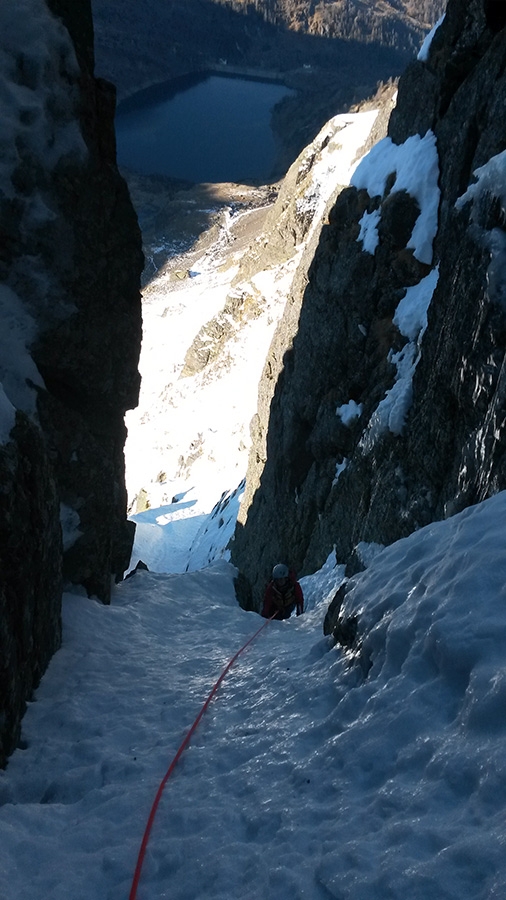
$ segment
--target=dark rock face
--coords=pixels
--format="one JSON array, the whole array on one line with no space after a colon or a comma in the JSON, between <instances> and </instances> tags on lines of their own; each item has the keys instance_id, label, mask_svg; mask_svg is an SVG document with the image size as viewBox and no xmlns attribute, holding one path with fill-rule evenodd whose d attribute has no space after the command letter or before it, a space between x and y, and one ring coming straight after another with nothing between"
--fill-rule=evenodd
<instances>
[{"instance_id":1,"label":"dark rock face","mask_svg":"<svg viewBox=\"0 0 506 900\"><path fill-rule=\"evenodd\" d=\"M143 263L139 228L125 184L116 167L114 129L115 88L93 77L93 29L89 0L39 0L30 4L30 21L3 11L0 32L9 102L5 139L9 147L0 167L0 313L2 320L0 367L0 411L17 409L15 429L0 428L1 541L0 558L0 766L16 742L24 706L60 640L61 590L65 581L84 585L89 593L108 603L112 577L121 575L128 564L133 533L126 519L123 448L125 436L124 412L137 403L139 377L137 368L141 335L140 278Z\"/></svg>"},{"instance_id":2,"label":"dark rock face","mask_svg":"<svg viewBox=\"0 0 506 900\"><path fill-rule=\"evenodd\" d=\"M432 42L428 59L411 64L401 79L397 106L390 119L389 135L396 146L433 132L437 143L440 197L433 257L414 252L410 236L420 213L416 198L398 188L394 171L381 195L351 186L339 196L323 230L306 285L295 288L287 307L301 305L300 317L284 347L269 407L266 464L259 463L258 443L253 447L248 478L253 484L241 511L231 556L241 572L242 602L256 605L271 566L281 558L303 574L319 568L335 547L337 561L347 563L349 575L362 567L361 543L386 544L485 498L506 486L505 380L506 307L504 301L504 204L497 184L457 202L475 180L472 173L506 148L506 129L502 110L506 99L506 24L500 10L482 0L450 0L445 19ZM427 327L419 333L410 401L402 427L376 429L381 403L394 396L397 377L395 361L410 348L393 317L406 290L439 275L428 310ZM365 213L378 219L378 246L369 253L359 239ZM352 400L358 413L346 421L335 410L349 408Z\"/></svg>"},{"instance_id":3,"label":"dark rock face","mask_svg":"<svg viewBox=\"0 0 506 900\"><path fill-rule=\"evenodd\" d=\"M37 685L52 655L59 645L61 637L60 609L61 603L61 532L59 520L59 502L53 473L39 429L32 424L24 414L18 412L16 425L11 434L11 441L0 448L1 513L0 518L0 642L1 653L0 674L0 766L14 748L19 737L20 723L26 700Z\"/></svg>"}]
</instances>

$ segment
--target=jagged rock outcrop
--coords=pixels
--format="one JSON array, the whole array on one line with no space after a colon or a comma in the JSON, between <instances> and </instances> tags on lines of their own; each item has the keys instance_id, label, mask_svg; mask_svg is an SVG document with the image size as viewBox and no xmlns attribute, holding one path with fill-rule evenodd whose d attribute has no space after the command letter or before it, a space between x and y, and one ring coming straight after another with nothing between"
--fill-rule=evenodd
<instances>
[{"instance_id":1,"label":"jagged rock outcrop","mask_svg":"<svg viewBox=\"0 0 506 900\"><path fill-rule=\"evenodd\" d=\"M74 581L107 603L112 579L128 566L133 526L127 523L123 457L125 409L136 405L139 385L138 362L141 335L140 276L143 264L139 229L125 183L115 167L114 86L94 78L93 31L90 0L23 0L0 8L0 75L3 80L1 107L3 125L0 170L0 442L0 696L0 766L15 745L24 706L60 641L61 584Z\"/></svg>"},{"instance_id":2,"label":"jagged rock outcrop","mask_svg":"<svg viewBox=\"0 0 506 900\"><path fill-rule=\"evenodd\" d=\"M413 63L400 80L397 106L390 119L388 139L375 146L354 185L340 194L325 226L305 284L292 292L287 309L298 303L302 312L282 355L275 339L261 389L272 398L269 410L261 404L262 428L268 429L265 465L258 467L259 444L253 446L247 481L253 481L241 510L231 555L240 572L241 602L255 606L272 564L284 559L302 574L316 570L335 549L336 561L347 564L349 574L363 566L364 545L387 544L427 524L481 500L506 486L506 447L504 374L506 327L504 292L504 150L506 134L502 110L506 97L506 16L504 4L482 0L450 0L445 19L431 43L427 56ZM425 309L415 328L405 317L408 307L420 313L420 303Z\"/></svg>"}]
</instances>

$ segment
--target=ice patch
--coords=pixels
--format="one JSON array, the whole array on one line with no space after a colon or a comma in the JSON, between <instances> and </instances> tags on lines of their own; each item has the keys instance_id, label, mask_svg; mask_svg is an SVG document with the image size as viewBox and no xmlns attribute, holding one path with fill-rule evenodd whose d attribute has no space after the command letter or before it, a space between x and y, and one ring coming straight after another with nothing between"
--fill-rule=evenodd
<instances>
[{"instance_id":1,"label":"ice patch","mask_svg":"<svg viewBox=\"0 0 506 900\"><path fill-rule=\"evenodd\" d=\"M439 278L439 267L436 267L424 278L418 284L408 287L403 298L398 304L393 321L403 336L407 337L411 342L416 341L420 342L427 327L427 315L431 300Z\"/></svg>"},{"instance_id":2,"label":"ice patch","mask_svg":"<svg viewBox=\"0 0 506 900\"><path fill-rule=\"evenodd\" d=\"M477 179L476 183L469 186L463 195L457 199L455 205L457 209L461 209L466 203L472 201L473 204L480 200L483 195L487 193L500 199L503 212L506 205L506 150L490 158L486 164L474 170L473 174ZM474 222L475 220L473 211L472 218Z\"/></svg>"},{"instance_id":3,"label":"ice patch","mask_svg":"<svg viewBox=\"0 0 506 900\"><path fill-rule=\"evenodd\" d=\"M428 264L432 263L432 244L437 231L440 190L438 186L439 166L435 135L429 130L423 138L418 135L411 136L402 145L397 145L388 137L378 142L362 160L352 176L350 183L358 189L366 189L371 197L384 197L388 177L395 174L395 181L390 193L404 190L419 203L420 211L407 247L413 250L414 256L421 262Z\"/></svg>"},{"instance_id":4,"label":"ice patch","mask_svg":"<svg viewBox=\"0 0 506 900\"><path fill-rule=\"evenodd\" d=\"M506 240L503 229L499 227L487 229L481 221L481 201L488 196L498 199L500 206L500 212L503 219L506 215L506 151L494 156L483 166L477 169L473 173L477 180L475 184L470 185L465 193L457 200L455 205L458 210L462 209L467 203L472 203L471 220L476 226L483 245L490 251L490 261L487 272L489 298L492 302L497 303L506 309Z\"/></svg>"},{"instance_id":5,"label":"ice patch","mask_svg":"<svg viewBox=\"0 0 506 900\"><path fill-rule=\"evenodd\" d=\"M345 426L350 426L352 422L361 416L363 411L363 404L357 404L354 400L350 400L349 402L336 408L336 414Z\"/></svg>"},{"instance_id":6,"label":"ice patch","mask_svg":"<svg viewBox=\"0 0 506 900\"><path fill-rule=\"evenodd\" d=\"M485 236L485 242L491 254L490 261L487 271L488 294L492 302L499 304L506 310L506 236L501 228L495 228Z\"/></svg>"},{"instance_id":7,"label":"ice patch","mask_svg":"<svg viewBox=\"0 0 506 900\"><path fill-rule=\"evenodd\" d=\"M346 457L341 462L336 464L335 475L332 483L332 487L334 487L338 480L341 474L344 472L348 465L349 461Z\"/></svg>"},{"instance_id":8,"label":"ice patch","mask_svg":"<svg viewBox=\"0 0 506 900\"><path fill-rule=\"evenodd\" d=\"M376 249L379 243L378 225L381 218L381 213L379 209L369 213L365 211L359 223L360 227L360 232L357 241L362 242L364 251L374 255Z\"/></svg>"},{"instance_id":9,"label":"ice patch","mask_svg":"<svg viewBox=\"0 0 506 900\"><path fill-rule=\"evenodd\" d=\"M446 14L443 14L436 23L426 36L422 44L418 53L417 58L420 61L426 62L428 60L430 47L433 39L437 31L444 20Z\"/></svg>"},{"instance_id":10,"label":"ice patch","mask_svg":"<svg viewBox=\"0 0 506 900\"><path fill-rule=\"evenodd\" d=\"M395 383L392 388L388 390L371 417L367 430L361 439L360 445L367 453L371 450L379 435L388 429L395 435L399 435L402 431L407 413L410 408L412 400L412 379L417 362L416 355L416 346L412 343L408 343L402 350L396 353L390 351L389 359L396 367Z\"/></svg>"},{"instance_id":11,"label":"ice patch","mask_svg":"<svg viewBox=\"0 0 506 900\"><path fill-rule=\"evenodd\" d=\"M412 402L412 382L414 373L421 356L421 342L427 326L427 312L440 275L437 267L417 284L406 289L405 295L398 305L393 320L402 335L409 339L407 344L398 352L390 351L388 359L396 366L395 384L387 392L376 408L360 441L360 446L365 453L370 452L380 434L387 429L396 435L401 434Z\"/></svg>"}]
</instances>

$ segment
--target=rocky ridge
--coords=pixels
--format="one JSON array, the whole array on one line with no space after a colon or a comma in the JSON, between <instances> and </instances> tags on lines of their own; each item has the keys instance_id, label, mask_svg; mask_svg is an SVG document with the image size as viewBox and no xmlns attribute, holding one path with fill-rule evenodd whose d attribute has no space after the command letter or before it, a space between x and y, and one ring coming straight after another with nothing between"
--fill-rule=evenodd
<instances>
[{"instance_id":1,"label":"rocky ridge","mask_svg":"<svg viewBox=\"0 0 506 900\"><path fill-rule=\"evenodd\" d=\"M390 118L387 140L375 146L377 165L382 165L381 153L424 141L424 160L437 148L438 183L432 178L431 197L439 191L436 232L432 250L415 255L411 239L422 209L416 198L396 185L395 166L379 192L360 184L340 192L324 227L306 278L294 286L268 358L260 388L257 435L251 452L246 491L232 547L232 559L241 572L239 591L242 604L256 606L272 564L284 558L301 574L316 570L333 553L350 575L362 567L375 546L388 544L435 520L452 514L505 488L505 426L503 375L506 331L502 287L504 224L501 155L505 145L504 121L498 110L505 100L506 20L503 3L450 0L445 18L431 44L428 56L413 63L400 80L397 104ZM397 324L396 310L411 289L427 290L430 299L426 327L418 332L417 359L404 419L394 428L377 428L386 401L394 399L399 370L396 363L415 349ZM378 246L364 247L364 221L377 221ZM471 188L474 173L489 162L496 172L495 181L488 169L481 190Z\"/></svg>"},{"instance_id":2,"label":"rocky ridge","mask_svg":"<svg viewBox=\"0 0 506 900\"><path fill-rule=\"evenodd\" d=\"M358 152L354 149L349 156L343 147L349 139L349 131L356 118L354 113L333 117L293 163L284 179L277 186L277 197L266 209L262 226L252 243L245 247L222 310L201 327L187 351L182 376L191 376L220 360L226 350L226 345L248 321L261 315L266 302L258 278L262 273L291 272L291 278L301 282L307 278L307 271L316 249L322 227L335 200L349 176L349 169L368 147L385 134L396 91L396 84L392 82L381 88L371 101L359 107L365 117L363 123L355 122L355 128L363 130L364 144ZM221 224L223 232L229 231L230 249L237 251L233 205L225 212L227 225ZM286 313L282 333L276 338L283 347L291 328L286 329ZM299 316L299 307L293 304L291 318Z\"/></svg>"}]
</instances>

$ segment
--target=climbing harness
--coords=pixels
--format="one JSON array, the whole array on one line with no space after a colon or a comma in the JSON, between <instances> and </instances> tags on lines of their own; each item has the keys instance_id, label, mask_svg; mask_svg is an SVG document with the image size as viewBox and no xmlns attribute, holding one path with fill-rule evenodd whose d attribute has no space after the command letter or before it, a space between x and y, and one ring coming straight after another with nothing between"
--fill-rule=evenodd
<instances>
[{"instance_id":1,"label":"climbing harness","mask_svg":"<svg viewBox=\"0 0 506 900\"><path fill-rule=\"evenodd\" d=\"M139 852L131 889L128 900L136 900L139 882L150 834L156 813L165 785L172 774L178 762L189 743L212 699L228 672L242 652L246 649L274 617L275 612L244 644L229 661L212 688L208 696L178 749L165 775L160 784L149 814Z\"/></svg>"}]
</instances>

